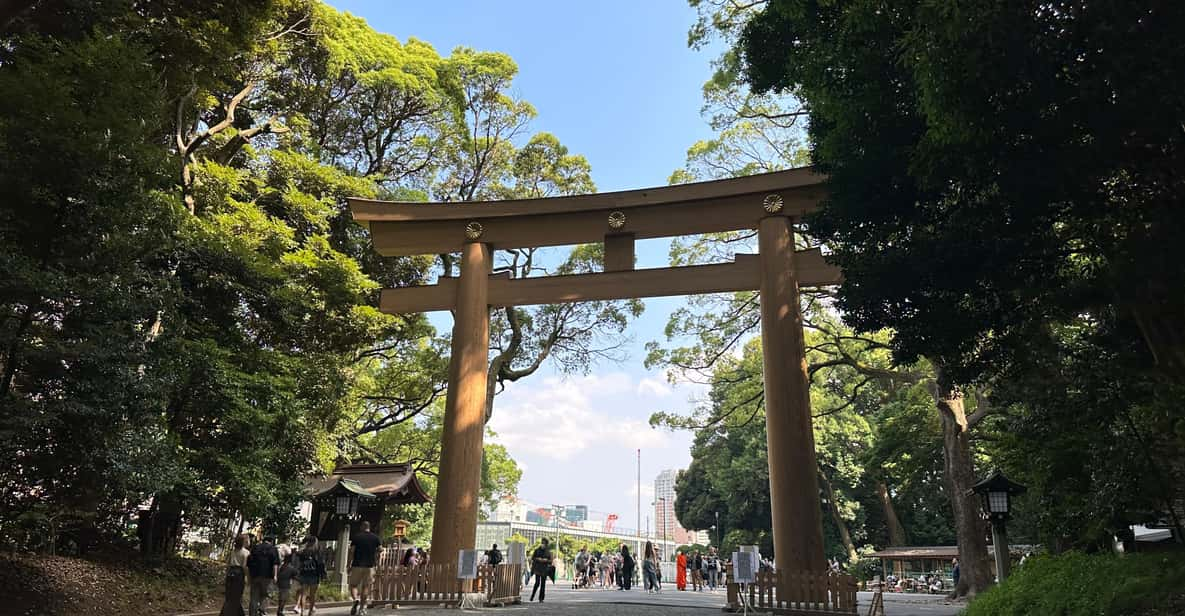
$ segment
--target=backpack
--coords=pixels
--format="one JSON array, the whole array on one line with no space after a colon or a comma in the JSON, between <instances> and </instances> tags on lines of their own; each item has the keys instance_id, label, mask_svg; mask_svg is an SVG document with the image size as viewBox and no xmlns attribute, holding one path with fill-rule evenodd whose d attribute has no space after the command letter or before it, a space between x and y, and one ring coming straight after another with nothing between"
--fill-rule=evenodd
<instances>
[{"instance_id":1,"label":"backpack","mask_svg":"<svg viewBox=\"0 0 1185 616\"><path fill-rule=\"evenodd\" d=\"M319 579L320 575L320 567L315 555L301 555L299 563L299 577L303 580L308 580Z\"/></svg>"},{"instance_id":2,"label":"backpack","mask_svg":"<svg viewBox=\"0 0 1185 616\"><path fill-rule=\"evenodd\" d=\"M491 550L488 555L488 563L492 566L496 566L502 562L502 556L499 550Z\"/></svg>"},{"instance_id":3,"label":"backpack","mask_svg":"<svg viewBox=\"0 0 1185 616\"><path fill-rule=\"evenodd\" d=\"M248 571L253 578L267 577L268 578L272 577L270 551L272 547L266 544L255 544L250 550L246 563Z\"/></svg>"}]
</instances>

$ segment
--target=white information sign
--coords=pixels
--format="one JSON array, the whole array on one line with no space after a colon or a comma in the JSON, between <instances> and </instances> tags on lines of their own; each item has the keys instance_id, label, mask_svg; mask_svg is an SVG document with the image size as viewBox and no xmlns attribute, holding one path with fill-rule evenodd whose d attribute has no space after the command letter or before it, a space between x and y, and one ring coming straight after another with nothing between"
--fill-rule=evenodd
<instances>
[{"instance_id":1,"label":"white information sign","mask_svg":"<svg viewBox=\"0 0 1185 616\"><path fill-rule=\"evenodd\" d=\"M733 553L733 582L744 584L755 583L758 566L758 554L754 552L739 551Z\"/></svg>"},{"instance_id":2,"label":"white information sign","mask_svg":"<svg viewBox=\"0 0 1185 616\"><path fill-rule=\"evenodd\" d=\"M478 575L478 567L480 555L478 550L459 550L458 563L458 579L476 579Z\"/></svg>"}]
</instances>

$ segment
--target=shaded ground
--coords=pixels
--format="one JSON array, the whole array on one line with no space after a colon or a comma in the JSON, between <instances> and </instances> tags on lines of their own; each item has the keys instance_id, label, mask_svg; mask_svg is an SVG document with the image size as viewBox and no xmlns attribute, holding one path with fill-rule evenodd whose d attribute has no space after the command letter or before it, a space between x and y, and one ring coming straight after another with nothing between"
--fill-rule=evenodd
<instances>
[{"instance_id":1,"label":"shaded ground","mask_svg":"<svg viewBox=\"0 0 1185 616\"><path fill-rule=\"evenodd\" d=\"M157 563L142 563L137 555L106 556L92 560L73 558L0 554L0 588L5 589L5 599L0 608L0 614L16 616L53 616L71 614L85 614L97 616L154 616L186 610L215 609L220 606L222 567L213 562L177 558Z\"/></svg>"}]
</instances>

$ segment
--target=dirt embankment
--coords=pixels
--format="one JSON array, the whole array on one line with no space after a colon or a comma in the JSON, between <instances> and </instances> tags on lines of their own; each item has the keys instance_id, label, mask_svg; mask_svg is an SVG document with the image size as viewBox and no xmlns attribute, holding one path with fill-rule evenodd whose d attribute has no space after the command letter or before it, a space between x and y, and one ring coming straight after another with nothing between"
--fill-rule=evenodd
<instances>
[{"instance_id":1,"label":"dirt embankment","mask_svg":"<svg viewBox=\"0 0 1185 616\"><path fill-rule=\"evenodd\" d=\"M4 589L4 598L0 603L0 616L156 616L213 609L217 610L221 604L223 566L214 562L179 558L156 562L142 562L136 554L125 557L108 556L93 560L63 557L0 554L0 588Z\"/></svg>"}]
</instances>

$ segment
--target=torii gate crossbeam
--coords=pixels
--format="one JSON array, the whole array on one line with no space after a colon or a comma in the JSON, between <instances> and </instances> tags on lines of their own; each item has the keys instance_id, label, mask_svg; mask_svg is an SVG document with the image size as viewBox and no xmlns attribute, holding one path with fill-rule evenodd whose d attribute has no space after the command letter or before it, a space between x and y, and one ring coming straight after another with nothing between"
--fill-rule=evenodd
<instances>
[{"instance_id":1,"label":"torii gate crossbeam","mask_svg":"<svg viewBox=\"0 0 1185 616\"><path fill-rule=\"evenodd\" d=\"M839 270L825 262L819 251L794 251L794 220L813 209L824 196L823 177L809 167L755 176L632 191L530 200L436 204L349 200L354 218L370 228L375 249L384 256L461 253L460 277L440 279L436 285L383 290L379 308L391 314L451 309L455 314L432 548L441 558L475 546L488 358L490 307L752 290L760 290L765 399L774 545L779 569L820 572L825 565L815 457L798 287L839 283ZM695 266L634 270L635 239L757 229L759 255L737 255L735 262ZM605 243L605 273L520 279L491 274L492 250L588 243Z\"/></svg>"}]
</instances>

